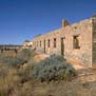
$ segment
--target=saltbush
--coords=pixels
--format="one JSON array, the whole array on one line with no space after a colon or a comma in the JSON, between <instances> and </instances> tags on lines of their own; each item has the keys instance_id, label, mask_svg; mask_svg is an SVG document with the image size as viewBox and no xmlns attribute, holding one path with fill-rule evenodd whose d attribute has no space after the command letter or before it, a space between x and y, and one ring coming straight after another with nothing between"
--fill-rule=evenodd
<instances>
[{"instance_id":1,"label":"saltbush","mask_svg":"<svg viewBox=\"0 0 96 96\"><path fill-rule=\"evenodd\" d=\"M25 63L28 63L30 59L32 59L36 54L34 50L30 49L22 49L17 55L16 57Z\"/></svg>"},{"instance_id":2,"label":"saltbush","mask_svg":"<svg viewBox=\"0 0 96 96\"><path fill-rule=\"evenodd\" d=\"M7 66L12 66L17 67L15 66L21 65L28 62L31 57L35 55L35 52L29 49L25 49L21 50L16 56L10 56L2 55L1 53L0 58L0 63L5 64L9 65Z\"/></svg>"},{"instance_id":3,"label":"saltbush","mask_svg":"<svg viewBox=\"0 0 96 96\"><path fill-rule=\"evenodd\" d=\"M23 60L16 57L8 56L3 56L1 60L0 58L0 62L3 64L7 64L8 66L15 67L19 64L21 64L25 62Z\"/></svg>"},{"instance_id":4,"label":"saltbush","mask_svg":"<svg viewBox=\"0 0 96 96\"><path fill-rule=\"evenodd\" d=\"M17 54L17 58L18 58L26 62L28 61L31 56L32 53L30 49L23 49Z\"/></svg>"},{"instance_id":5,"label":"saltbush","mask_svg":"<svg viewBox=\"0 0 96 96\"><path fill-rule=\"evenodd\" d=\"M47 58L47 59L42 61L38 64L35 65L32 70L32 75L35 79L43 81L47 81L56 80L68 79L76 75L76 71L75 70L71 65L67 63L65 59L61 56L57 56L53 55L51 57Z\"/></svg>"}]
</instances>

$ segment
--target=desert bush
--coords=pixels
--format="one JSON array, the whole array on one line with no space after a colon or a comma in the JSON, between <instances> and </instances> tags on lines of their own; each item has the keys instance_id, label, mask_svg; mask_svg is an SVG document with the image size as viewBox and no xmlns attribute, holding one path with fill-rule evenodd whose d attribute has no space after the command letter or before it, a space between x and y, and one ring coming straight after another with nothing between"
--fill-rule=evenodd
<instances>
[{"instance_id":1,"label":"desert bush","mask_svg":"<svg viewBox=\"0 0 96 96\"><path fill-rule=\"evenodd\" d=\"M31 75L33 67L35 63L34 60L33 62L25 64L23 67L19 68L18 73L18 77L19 75L21 79L21 83L24 83L33 79L32 75Z\"/></svg>"},{"instance_id":2,"label":"desert bush","mask_svg":"<svg viewBox=\"0 0 96 96\"><path fill-rule=\"evenodd\" d=\"M62 56L58 56L52 55L51 57L47 58L47 59L42 61L38 64L33 67L32 72L32 76L36 79L43 81L47 81L56 80L68 79L76 75L76 71L75 70L71 65L66 62L66 61Z\"/></svg>"},{"instance_id":3,"label":"desert bush","mask_svg":"<svg viewBox=\"0 0 96 96\"><path fill-rule=\"evenodd\" d=\"M34 51L33 51L30 49L23 49L17 54L17 58L18 58L26 62L28 62L28 61L33 54L34 56Z\"/></svg>"},{"instance_id":4,"label":"desert bush","mask_svg":"<svg viewBox=\"0 0 96 96\"><path fill-rule=\"evenodd\" d=\"M1 60L0 58L0 62L3 64L6 64L11 67L17 67L19 63L20 64L24 63L24 61L23 60L16 57L8 56L3 56Z\"/></svg>"},{"instance_id":5,"label":"desert bush","mask_svg":"<svg viewBox=\"0 0 96 96\"><path fill-rule=\"evenodd\" d=\"M0 58L0 63L5 64L7 64L9 66L16 67L28 62L30 57L31 59L35 54L35 52L30 50L31 49L23 49L23 50L19 52L16 56L10 56L2 55L1 53Z\"/></svg>"}]
</instances>

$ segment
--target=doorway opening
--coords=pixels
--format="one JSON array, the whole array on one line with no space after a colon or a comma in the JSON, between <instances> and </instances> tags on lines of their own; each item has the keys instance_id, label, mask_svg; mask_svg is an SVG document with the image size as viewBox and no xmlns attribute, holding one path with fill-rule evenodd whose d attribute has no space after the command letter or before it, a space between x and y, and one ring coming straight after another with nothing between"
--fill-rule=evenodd
<instances>
[{"instance_id":1,"label":"doorway opening","mask_svg":"<svg viewBox=\"0 0 96 96\"><path fill-rule=\"evenodd\" d=\"M44 40L44 53L46 53L46 40Z\"/></svg>"},{"instance_id":2,"label":"doorway opening","mask_svg":"<svg viewBox=\"0 0 96 96\"><path fill-rule=\"evenodd\" d=\"M61 38L61 55L64 56L64 38L65 37Z\"/></svg>"}]
</instances>

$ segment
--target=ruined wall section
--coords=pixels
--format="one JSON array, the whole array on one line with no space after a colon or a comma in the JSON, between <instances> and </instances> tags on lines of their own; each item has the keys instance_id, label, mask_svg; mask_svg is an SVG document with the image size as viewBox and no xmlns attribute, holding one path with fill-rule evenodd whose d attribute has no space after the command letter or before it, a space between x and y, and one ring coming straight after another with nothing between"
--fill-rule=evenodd
<instances>
[{"instance_id":1,"label":"ruined wall section","mask_svg":"<svg viewBox=\"0 0 96 96\"><path fill-rule=\"evenodd\" d=\"M56 30L51 32L49 32L41 36L36 37L38 38L33 38L35 39L31 41L33 41L33 46L37 47L36 48L36 51L41 52L48 54L51 54L49 55L54 54L59 54L57 55L61 54L60 51L61 51L60 46L60 35L61 29ZM56 39L56 47L54 47L54 39ZM48 40L50 40L50 48L48 45ZM40 45L40 43L41 43L41 44Z\"/></svg>"},{"instance_id":2,"label":"ruined wall section","mask_svg":"<svg viewBox=\"0 0 96 96\"><path fill-rule=\"evenodd\" d=\"M94 17L92 18L93 28L93 66L96 67L96 17Z\"/></svg>"},{"instance_id":3,"label":"ruined wall section","mask_svg":"<svg viewBox=\"0 0 96 96\"><path fill-rule=\"evenodd\" d=\"M86 20L81 21L78 23L74 23L76 24L65 26L67 27L61 28L59 29L45 34L37 37L33 39L33 44L35 47L37 52L42 52L48 54L56 54L61 55L61 38L64 38L64 58L68 61L69 61L74 64L75 63L79 64L83 64L83 65L88 67L92 67L92 42L93 40L92 35L93 37L92 32L92 19L88 19ZM77 36L78 37L79 45L80 48L74 48L74 36ZM54 38L56 38L56 47L54 47ZM48 40L50 40L50 47L48 47ZM44 41L45 43L45 48L44 45Z\"/></svg>"},{"instance_id":4,"label":"ruined wall section","mask_svg":"<svg viewBox=\"0 0 96 96\"><path fill-rule=\"evenodd\" d=\"M64 29L63 32L65 36L65 57L67 60L73 62L71 63L83 64L83 65L88 67L92 67L92 20L88 19L89 20L84 20L78 23L72 25L68 28ZM73 40L74 36L78 36L78 39L80 48L75 49L73 45L74 41Z\"/></svg>"}]
</instances>

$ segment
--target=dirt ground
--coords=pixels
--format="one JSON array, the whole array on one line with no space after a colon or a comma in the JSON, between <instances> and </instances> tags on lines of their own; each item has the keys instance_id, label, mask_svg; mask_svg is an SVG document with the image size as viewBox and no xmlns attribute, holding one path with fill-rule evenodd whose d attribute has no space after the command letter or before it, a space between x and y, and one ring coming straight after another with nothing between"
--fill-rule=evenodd
<instances>
[{"instance_id":1,"label":"dirt ground","mask_svg":"<svg viewBox=\"0 0 96 96\"><path fill-rule=\"evenodd\" d=\"M31 83L31 84L27 82L27 85L25 82L25 86L28 85L32 85L31 88L32 86L32 91L30 92L33 92L29 94L32 94L27 96L96 96L96 80L96 75L92 76L88 76L87 78L85 77L81 78L83 79L79 78L75 79L71 81L63 81L53 82L53 81L49 83L32 82ZM92 81L90 80L93 78L95 79L94 81Z\"/></svg>"}]
</instances>

